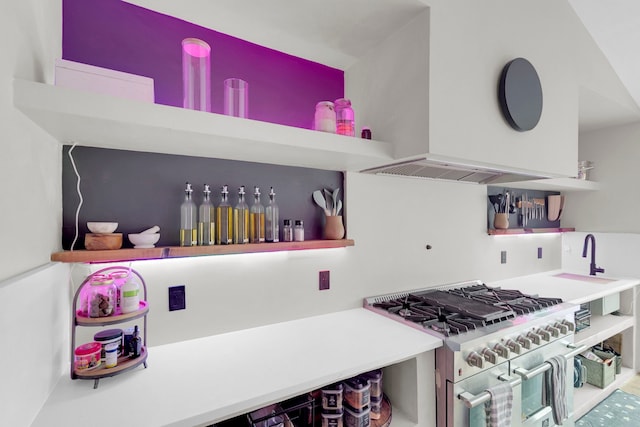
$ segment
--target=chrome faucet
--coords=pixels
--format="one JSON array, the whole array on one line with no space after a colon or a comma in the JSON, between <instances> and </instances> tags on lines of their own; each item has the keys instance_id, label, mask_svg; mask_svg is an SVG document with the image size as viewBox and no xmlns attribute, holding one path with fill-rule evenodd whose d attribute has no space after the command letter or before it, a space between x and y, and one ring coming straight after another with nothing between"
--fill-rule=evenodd
<instances>
[{"instance_id":1,"label":"chrome faucet","mask_svg":"<svg viewBox=\"0 0 640 427\"><path fill-rule=\"evenodd\" d=\"M587 257L588 242L591 240L591 254L590 271L590 275L594 276L598 273L604 273L605 270L596 266L595 255L596 247L596 243L595 238L593 234L587 234L585 238L584 243L582 255L583 259Z\"/></svg>"}]
</instances>

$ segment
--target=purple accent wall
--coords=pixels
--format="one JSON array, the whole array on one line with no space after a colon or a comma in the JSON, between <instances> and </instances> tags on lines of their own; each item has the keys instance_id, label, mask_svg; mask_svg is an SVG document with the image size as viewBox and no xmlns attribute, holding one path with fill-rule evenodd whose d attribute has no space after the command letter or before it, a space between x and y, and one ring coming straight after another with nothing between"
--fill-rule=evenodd
<instances>
[{"instance_id":1,"label":"purple accent wall","mask_svg":"<svg viewBox=\"0 0 640 427\"><path fill-rule=\"evenodd\" d=\"M340 99L344 93L344 75L343 71L257 45L181 20L117 0L63 0L63 32L62 55L64 59L154 78L156 103L182 107L181 41L188 37L200 38L210 44L212 51L211 59L212 89L212 112L222 113L223 79L236 76L249 82L249 118L269 122L304 128L311 128L316 101Z\"/></svg>"}]
</instances>

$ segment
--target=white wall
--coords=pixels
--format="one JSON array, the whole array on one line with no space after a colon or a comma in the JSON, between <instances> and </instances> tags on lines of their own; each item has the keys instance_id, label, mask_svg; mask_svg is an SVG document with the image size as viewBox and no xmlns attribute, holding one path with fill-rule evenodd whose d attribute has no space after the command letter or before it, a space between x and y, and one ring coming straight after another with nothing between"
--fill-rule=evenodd
<instances>
[{"instance_id":1,"label":"white wall","mask_svg":"<svg viewBox=\"0 0 640 427\"><path fill-rule=\"evenodd\" d=\"M576 227L576 229L606 232L640 233L640 199L638 191L640 175L640 124L609 128L580 135L580 159L593 161L594 167L589 173L589 179L599 182L602 190L595 192L575 193L566 198L567 215L563 224Z\"/></svg>"},{"instance_id":2,"label":"white wall","mask_svg":"<svg viewBox=\"0 0 640 427\"><path fill-rule=\"evenodd\" d=\"M38 81L52 82L53 58L60 53L60 18L61 4L59 0L45 2L33 0L0 2L0 37L2 48L2 59L0 63L0 120L2 131L2 154L0 158L0 192L2 196L0 222L3 226L0 248L0 333L3 343L0 359L2 378L0 382L0 425L22 427L30 424L68 363L69 301L67 267L48 265L50 254L60 248L61 212L61 153L59 145L12 106L12 79L16 77Z\"/></svg>"}]
</instances>

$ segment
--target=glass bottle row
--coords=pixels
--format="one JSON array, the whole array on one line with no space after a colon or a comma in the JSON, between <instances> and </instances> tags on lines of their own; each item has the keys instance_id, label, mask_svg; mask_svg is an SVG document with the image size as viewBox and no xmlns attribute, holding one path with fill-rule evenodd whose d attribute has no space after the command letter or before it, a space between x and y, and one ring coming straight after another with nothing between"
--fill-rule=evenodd
<instances>
[{"instance_id":1,"label":"glass bottle row","mask_svg":"<svg viewBox=\"0 0 640 427\"><path fill-rule=\"evenodd\" d=\"M279 209L275 199L275 192L272 186L269 193L269 201L266 207L262 205L260 195L260 187L254 187L254 198L253 203L250 207L245 200L245 187L241 186L238 190L238 202L233 208L229 200L229 193L227 184L221 187L220 204L216 208L211 200L211 191L209 185L205 184L203 192L203 201L197 208L192 196L193 190L190 183L186 183L185 197L180 210L181 223L180 227L180 246L258 243L279 241Z\"/></svg>"}]
</instances>

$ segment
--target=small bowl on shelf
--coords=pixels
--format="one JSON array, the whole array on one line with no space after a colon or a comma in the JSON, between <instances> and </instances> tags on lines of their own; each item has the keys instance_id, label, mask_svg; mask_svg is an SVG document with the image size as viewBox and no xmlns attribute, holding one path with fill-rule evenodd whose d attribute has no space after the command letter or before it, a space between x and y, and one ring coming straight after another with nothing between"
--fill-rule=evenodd
<instances>
[{"instance_id":1,"label":"small bowl on shelf","mask_svg":"<svg viewBox=\"0 0 640 427\"><path fill-rule=\"evenodd\" d=\"M160 237L160 233L131 233L127 235L129 240L134 246L134 248L153 248L158 241Z\"/></svg>"},{"instance_id":2,"label":"small bowl on shelf","mask_svg":"<svg viewBox=\"0 0 640 427\"><path fill-rule=\"evenodd\" d=\"M108 234L112 233L116 230L118 226L118 222L87 222L87 226L90 231L95 234Z\"/></svg>"}]
</instances>

